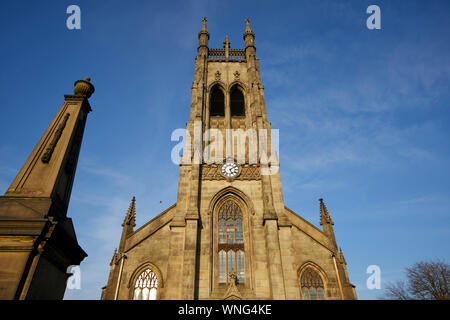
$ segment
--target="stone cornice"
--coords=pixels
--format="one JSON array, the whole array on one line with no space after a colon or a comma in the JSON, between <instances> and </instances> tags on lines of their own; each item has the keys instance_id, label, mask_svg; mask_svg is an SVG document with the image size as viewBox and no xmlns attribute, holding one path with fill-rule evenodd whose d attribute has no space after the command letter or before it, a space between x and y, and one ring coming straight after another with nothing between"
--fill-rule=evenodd
<instances>
[{"instance_id":1,"label":"stone cornice","mask_svg":"<svg viewBox=\"0 0 450 320\"><path fill-rule=\"evenodd\" d=\"M39 236L44 228L46 223L47 223L48 219L42 219L28 220L24 219L20 220L12 219L0 219L0 236L10 236L14 235L27 236Z\"/></svg>"},{"instance_id":2,"label":"stone cornice","mask_svg":"<svg viewBox=\"0 0 450 320\"><path fill-rule=\"evenodd\" d=\"M65 99L65 101L76 102L82 102L82 107L85 112L88 113L92 111L92 109L87 98L87 96L83 95L64 95Z\"/></svg>"}]
</instances>

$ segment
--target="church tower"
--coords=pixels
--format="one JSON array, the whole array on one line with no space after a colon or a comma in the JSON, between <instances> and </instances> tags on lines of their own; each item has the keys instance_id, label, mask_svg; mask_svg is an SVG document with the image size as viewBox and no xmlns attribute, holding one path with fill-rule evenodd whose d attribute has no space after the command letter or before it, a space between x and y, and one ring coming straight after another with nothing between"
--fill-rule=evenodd
<instances>
[{"instance_id":1,"label":"church tower","mask_svg":"<svg viewBox=\"0 0 450 320\"><path fill-rule=\"evenodd\" d=\"M67 268L72 265L78 265L87 255L78 244L72 221L67 215L68 207L87 116L91 109L88 99L95 90L89 79L75 81L74 95L65 95L65 102L53 120L4 195L0 197L0 300L21 299L62 299L66 288L66 282L68 277Z\"/></svg>"},{"instance_id":2,"label":"church tower","mask_svg":"<svg viewBox=\"0 0 450 320\"><path fill-rule=\"evenodd\" d=\"M283 200L276 147L278 135L272 130L267 117L263 86L260 75L259 59L256 55L255 36L248 19L245 20L244 49L233 49L227 35L221 49L208 48L209 36L205 17L199 35L198 53L195 59L195 69L190 108L190 118L186 128L185 147L181 158L177 202L137 230L133 230L136 204L134 198L126 215L119 247L111 259L109 279L102 292L102 299L291 299L356 299L356 293L349 281L342 252L338 251L330 216L322 200L320 204L321 224L323 219L324 231L320 230L286 207Z\"/></svg>"}]
</instances>

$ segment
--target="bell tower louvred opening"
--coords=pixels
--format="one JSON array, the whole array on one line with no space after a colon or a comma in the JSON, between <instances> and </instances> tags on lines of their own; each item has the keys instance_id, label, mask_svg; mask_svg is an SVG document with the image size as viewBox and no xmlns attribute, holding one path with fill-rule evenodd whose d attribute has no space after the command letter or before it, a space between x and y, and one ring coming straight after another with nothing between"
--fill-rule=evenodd
<instances>
[{"instance_id":1,"label":"bell tower louvred opening","mask_svg":"<svg viewBox=\"0 0 450 320\"><path fill-rule=\"evenodd\" d=\"M210 113L211 117L224 117L225 115L225 100L224 95L222 91L219 87L219 86L215 85L212 89L211 91L210 106Z\"/></svg>"},{"instance_id":2,"label":"bell tower louvred opening","mask_svg":"<svg viewBox=\"0 0 450 320\"><path fill-rule=\"evenodd\" d=\"M241 90L236 86L235 86L231 89L230 98L230 109L231 115L232 117L239 116L245 116L245 109L244 96Z\"/></svg>"}]
</instances>

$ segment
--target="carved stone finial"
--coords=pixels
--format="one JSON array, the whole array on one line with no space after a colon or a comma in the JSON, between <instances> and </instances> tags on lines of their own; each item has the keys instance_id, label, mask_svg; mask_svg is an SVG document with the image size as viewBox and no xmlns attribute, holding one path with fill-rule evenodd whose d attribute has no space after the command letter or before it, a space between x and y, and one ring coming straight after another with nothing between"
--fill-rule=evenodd
<instances>
[{"instance_id":1,"label":"carved stone finial","mask_svg":"<svg viewBox=\"0 0 450 320\"><path fill-rule=\"evenodd\" d=\"M202 21L202 24L201 33L205 33L206 35L207 31L207 24L206 26L207 19L205 16Z\"/></svg>"},{"instance_id":2,"label":"carved stone finial","mask_svg":"<svg viewBox=\"0 0 450 320\"><path fill-rule=\"evenodd\" d=\"M201 29L198 35L200 42L200 46L202 46L207 47L207 43L209 39L209 34L207 30L207 23L206 25L207 20L204 16Z\"/></svg>"},{"instance_id":3,"label":"carved stone finial","mask_svg":"<svg viewBox=\"0 0 450 320\"><path fill-rule=\"evenodd\" d=\"M237 279L237 275L235 271L233 270L235 269L231 269L231 271L229 273L229 278L232 285L236 285Z\"/></svg>"},{"instance_id":4,"label":"carved stone finial","mask_svg":"<svg viewBox=\"0 0 450 320\"><path fill-rule=\"evenodd\" d=\"M84 80L79 80L74 83L74 88L73 90L75 95L82 95L87 97L85 98L89 98L94 92L95 88L91 82L90 81L91 79L92 78L88 77Z\"/></svg>"},{"instance_id":5,"label":"carved stone finial","mask_svg":"<svg viewBox=\"0 0 450 320\"><path fill-rule=\"evenodd\" d=\"M245 18L246 25L246 29L245 32L248 33L253 33L250 26L250 22L249 18Z\"/></svg>"},{"instance_id":6,"label":"carved stone finial","mask_svg":"<svg viewBox=\"0 0 450 320\"><path fill-rule=\"evenodd\" d=\"M135 218L136 214L135 203L136 200L134 196L133 197L128 210L126 216L122 225L122 227L129 225L132 227L136 226L135 225Z\"/></svg>"},{"instance_id":7,"label":"carved stone finial","mask_svg":"<svg viewBox=\"0 0 450 320\"><path fill-rule=\"evenodd\" d=\"M226 294L225 292L224 300L242 300L243 298L238 289L236 285L237 279L237 275L233 269L229 272L229 284Z\"/></svg>"},{"instance_id":8,"label":"carved stone finial","mask_svg":"<svg viewBox=\"0 0 450 320\"><path fill-rule=\"evenodd\" d=\"M244 38L246 44L246 48L249 46L254 46L254 41L255 35L252 30L250 26L250 21L247 17L245 20L246 21L246 25L244 34L243 38Z\"/></svg>"},{"instance_id":9,"label":"carved stone finial","mask_svg":"<svg viewBox=\"0 0 450 320\"><path fill-rule=\"evenodd\" d=\"M334 225L334 223L331 218L329 214L326 206L322 198L319 199L320 205L320 225L322 225L326 223L333 225Z\"/></svg>"},{"instance_id":10,"label":"carved stone finial","mask_svg":"<svg viewBox=\"0 0 450 320\"><path fill-rule=\"evenodd\" d=\"M230 48L230 43L228 35L227 34L224 43L223 41L224 47L225 48Z\"/></svg>"}]
</instances>

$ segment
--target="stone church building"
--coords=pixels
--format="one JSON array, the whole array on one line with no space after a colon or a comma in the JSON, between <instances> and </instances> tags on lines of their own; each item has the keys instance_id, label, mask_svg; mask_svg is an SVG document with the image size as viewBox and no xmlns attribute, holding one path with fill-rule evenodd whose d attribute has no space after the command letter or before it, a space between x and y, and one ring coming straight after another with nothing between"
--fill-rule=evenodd
<instances>
[{"instance_id":1,"label":"stone church building","mask_svg":"<svg viewBox=\"0 0 450 320\"><path fill-rule=\"evenodd\" d=\"M255 38L247 18L244 36L245 49L232 49L227 36L222 49L209 49L208 44L209 36L205 17L199 36L198 54L195 59L195 72L192 90L190 117L186 130L186 144L180 164L177 202L135 231L136 200L133 198L125 217L119 245L112 257L107 285L102 288L102 300L119 299L283 299L356 299L355 288L350 282L344 257L336 242L332 220L322 198L319 202L322 231L288 208L283 200L277 155L273 150L272 137L260 75L259 59L256 55ZM235 137L243 149L242 158L234 145ZM244 140L240 141L237 132L244 133ZM251 152L256 149L257 158Z\"/></svg>"}]
</instances>

